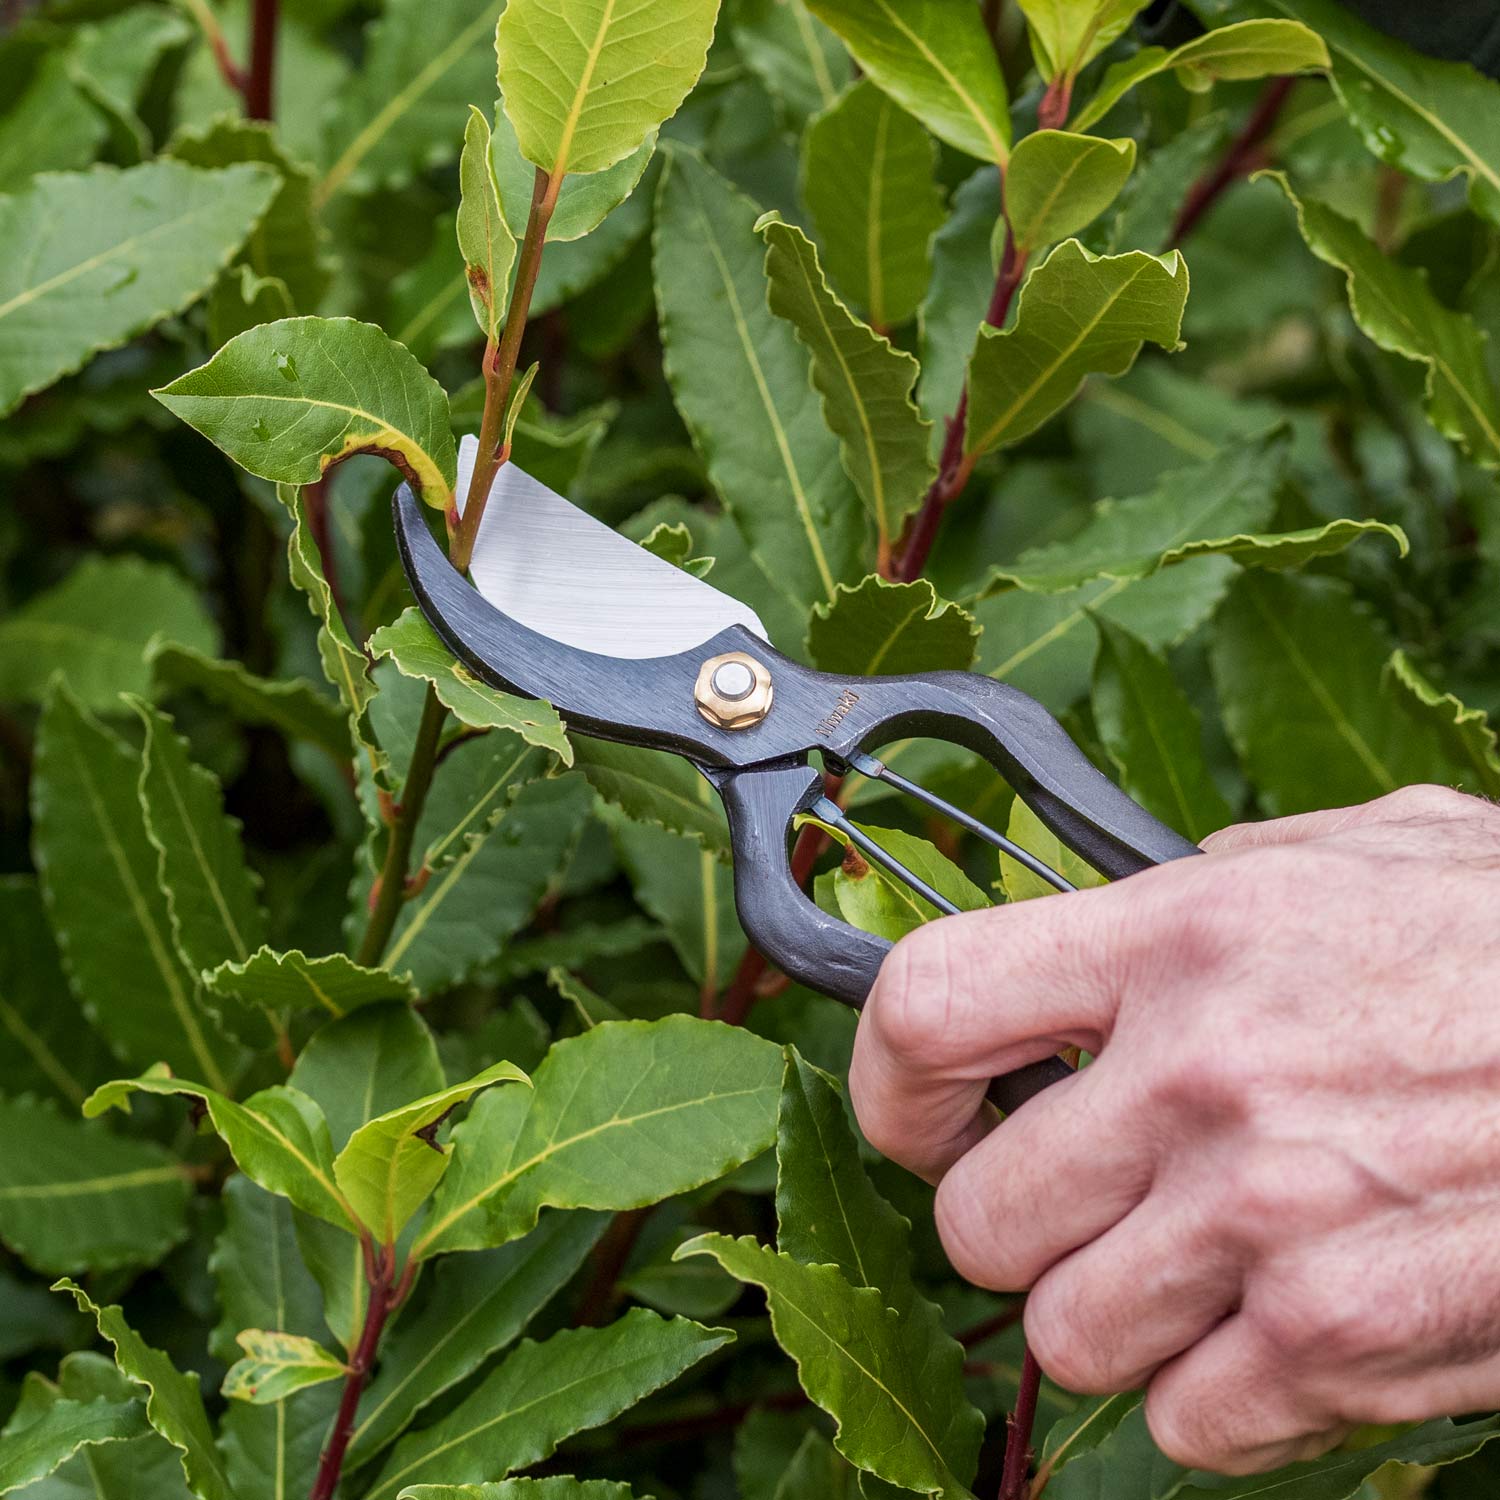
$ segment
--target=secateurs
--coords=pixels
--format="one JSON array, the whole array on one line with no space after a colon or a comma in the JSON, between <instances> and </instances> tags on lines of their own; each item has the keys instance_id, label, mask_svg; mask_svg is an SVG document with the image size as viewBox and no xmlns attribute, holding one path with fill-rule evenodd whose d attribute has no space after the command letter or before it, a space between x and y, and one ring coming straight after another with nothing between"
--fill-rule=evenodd
<instances>
[{"instance_id":1,"label":"secateurs","mask_svg":"<svg viewBox=\"0 0 1500 1500\"><path fill-rule=\"evenodd\" d=\"M731 834L737 915L755 947L797 981L856 1006L862 1003L891 944L823 912L791 874L789 839L793 818L804 811L834 826L940 910L955 909L859 830L826 794L813 751L833 770L880 778L1011 854L1063 889L1068 883L1023 849L885 766L869 752L896 739L918 736L952 741L985 757L1058 837L1108 878L1118 878L1198 850L1119 790L1093 766L1049 713L1024 693L982 675L959 672L848 678L819 673L775 651L751 608L629 541L508 462L495 479L470 562L472 585L456 572L431 534L409 486L399 488L392 505L402 561L420 608L440 637L479 678L499 688L552 702L574 732L680 754L695 765L723 799ZM1000 1079L990 1097L1010 1109L1067 1072L1062 1061L1051 1059ZM464 495L476 445L467 438L461 449L458 493Z\"/></svg>"}]
</instances>

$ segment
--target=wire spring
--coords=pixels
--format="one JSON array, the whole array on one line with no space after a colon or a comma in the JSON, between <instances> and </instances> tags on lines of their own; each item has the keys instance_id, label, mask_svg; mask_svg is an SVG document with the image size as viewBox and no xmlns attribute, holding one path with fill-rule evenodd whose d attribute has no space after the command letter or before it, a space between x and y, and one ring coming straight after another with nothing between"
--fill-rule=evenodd
<instances>
[{"instance_id":1,"label":"wire spring","mask_svg":"<svg viewBox=\"0 0 1500 1500\"><path fill-rule=\"evenodd\" d=\"M895 772L874 757L858 751L847 759L849 766L867 778L882 781L945 816L1010 857L1061 892L1077 890L1071 882L1034 854L937 795ZM820 796L810 810L816 818L839 830L853 845L945 915L957 915L960 909L861 830L830 797Z\"/></svg>"}]
</instances>

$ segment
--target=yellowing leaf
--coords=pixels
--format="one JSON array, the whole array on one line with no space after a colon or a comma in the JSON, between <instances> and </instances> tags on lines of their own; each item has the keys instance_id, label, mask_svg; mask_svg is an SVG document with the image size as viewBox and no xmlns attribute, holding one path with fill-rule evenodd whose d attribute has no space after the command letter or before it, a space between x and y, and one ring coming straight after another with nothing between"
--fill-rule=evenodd
<instances>
[{"instance_id":1,"label":"yellowing leaf","mask_svg":"<svg viewBox=\"0 0 1500 1500\"><path fill-rule=\"evenodd\" d=\"M237 1340L245 1355L230 1368L223 1381L222 1394L227 1398L257 1404L275 1404L300 1390L345 1376L347 1368L343 1362L311 1338L286 1332L248 1329L238 1333Z\"/></svg>"},{"instance_id":2,"label":"yellowing leaf","mask_svg":"<svg viewBox=\"0 0 1500 1500\"><path fill-rule=\"evenodd\" d=\"M229 341L207 363L152 393L170 410L204 434L249 472L274 482L301 485L313 483L333 464L356 453L374 453L391 461L429 504L443 509L450 503L457 462L445 393L409 353L374 326L351 319L307 317L260 325Z\"/></svg>"},{"instance_id":3,"label":"yellowing leaf","mask_svg":"<svg viewBox=\"0 0 1500 1500\"><path fill-rule=\"evenodd\" d=\"M471 107L460 163L461 200L456 221L458 243L465 262L470 301L480 328L490 340L497 340L504 317L510 273L516 255L516 241L502 211L498 185L491 160L491 131L482 111Z\"/></svg>"}]
</instances>

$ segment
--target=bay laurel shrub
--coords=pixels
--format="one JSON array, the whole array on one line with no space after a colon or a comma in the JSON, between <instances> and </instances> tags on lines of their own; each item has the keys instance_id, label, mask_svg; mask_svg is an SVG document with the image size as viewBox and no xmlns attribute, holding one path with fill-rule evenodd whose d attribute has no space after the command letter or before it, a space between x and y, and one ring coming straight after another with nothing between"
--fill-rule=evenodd
<instances>
[{"instance_id":1,"label":"bay laurel shrub","mask_svg":"<svg viewBox=\"0 0 1500 1500\"><path fill-rule=\"evenodd\" d=\"M0 44L0 588L0 938L0 1493L44 1499L770 1500L911 1494L1083 1500L1279 1494L1321 1500L1494 1496L1493 1415L1356 1434L1337 1455L1265 1480L1186 1473L1153 1448L1136 1395L1086 1401L1034 1378L1015 1301L960 1284L937 1246L929 1192L861 1143L842 1094L855 1016L777 975L735 924L727 830L709 789L685 762L571 735L553 708L486 689L456 664L412 607L393 551L388 497L410 481L461 567L496 466L513 460L659 555L754 606L780 649L840 674L974 668L1036 694L1146 807L1195 839L1233 820L1363 800L1419 780L1499 793L1500 503L1495 325L1500 325L1500 85L1376 34L1331 0L1198 0L1167 34L1141 31L1131 0L596 0L183 0L12 0ZM1033 898L1047 889L869 784L844 783L850 813L963 908ZM799 874L843 918L894 937L934 915L812 824L795 833ZM953 747L893 746L902 767L1092 881L987 771ZM471 433L480 457L460 485L457 438Z\"/></svg>"}]
</instances>

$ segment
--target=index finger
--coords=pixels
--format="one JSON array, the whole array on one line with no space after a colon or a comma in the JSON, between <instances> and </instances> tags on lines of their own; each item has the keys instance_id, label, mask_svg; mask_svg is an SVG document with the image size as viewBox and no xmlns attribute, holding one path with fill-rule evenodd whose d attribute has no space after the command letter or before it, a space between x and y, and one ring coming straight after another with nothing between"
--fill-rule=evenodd
<instances>
[{"instance_id":1,"label":"index finger","mask_svg":"<svg viewBox=\"0 0 1500 1500\"><path fill-rule=\"evenodd\" d=\"M1107 1040L1141 937L1141 924L1132 914L1142 876L1129 883L945 918L916 930L898 942L879 973L859 1023L850 1075L850 1092L861 1127L876 1149L932 1181L988 1132L996 1116L983 1097L992 1078L1074 1045L1097 1053Z\"/></svg>"}]
</instances>

